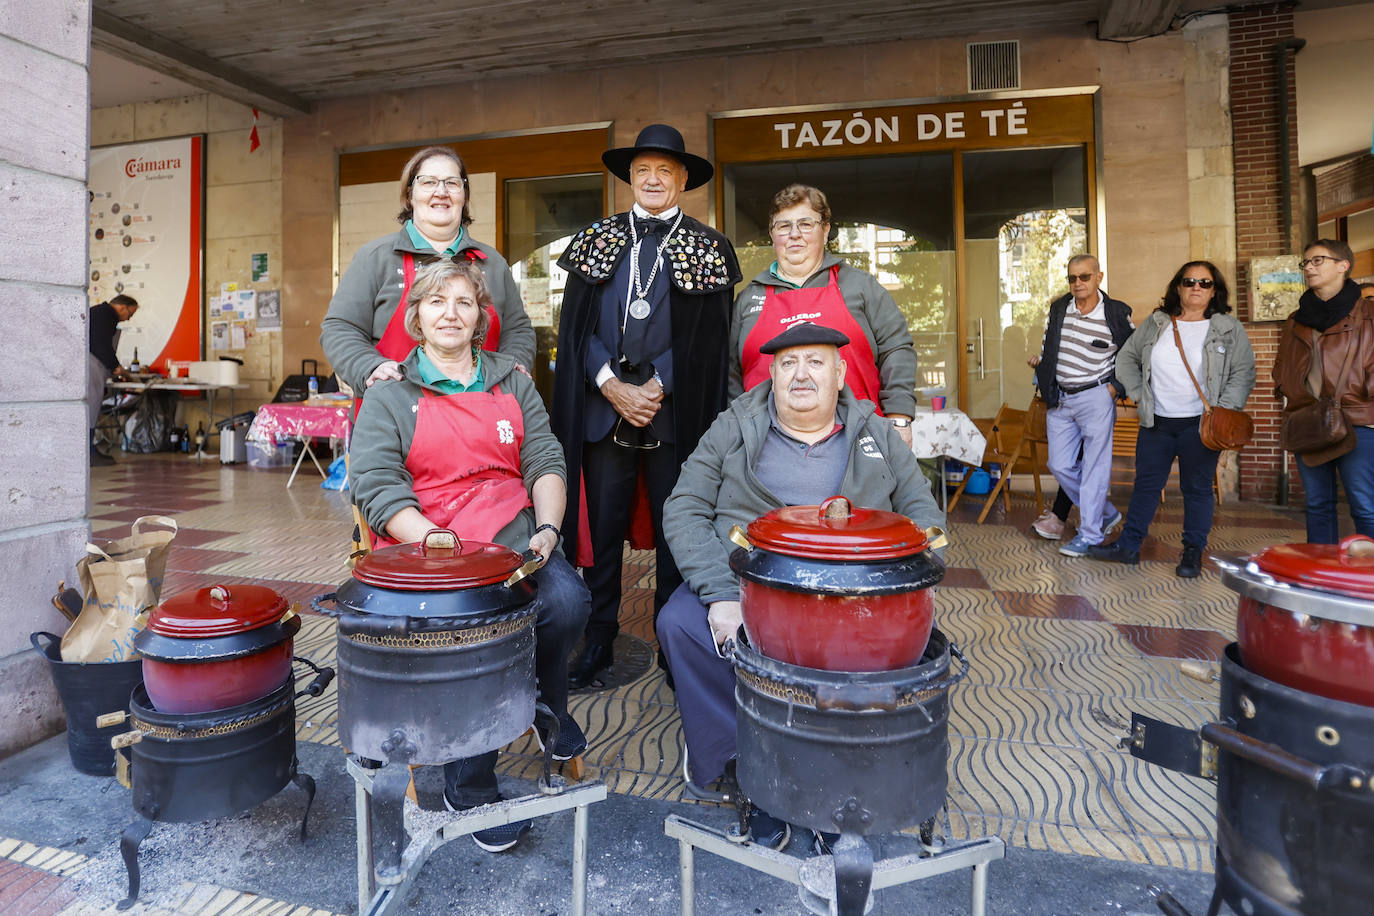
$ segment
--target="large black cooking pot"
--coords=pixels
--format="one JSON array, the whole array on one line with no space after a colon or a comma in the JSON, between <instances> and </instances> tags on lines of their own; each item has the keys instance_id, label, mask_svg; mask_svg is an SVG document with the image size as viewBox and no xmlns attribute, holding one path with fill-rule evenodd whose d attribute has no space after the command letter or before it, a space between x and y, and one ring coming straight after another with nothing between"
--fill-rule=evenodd
<instances>
[{"instance_id":1,"label":"large black cooking pot","mask_svg":"<svg viewBox=\"0 0 1374 916\"><path fill-rule=\"evenodd\" d=\"M462 542L449 530L431 531L421 542L384 548L364 556L336 593L317 597L312 605L320 612L338 617L339 727L342 745L362 758L434 765L491 751L517 739L534 721L534 599L538 587L527 575L538 561L496 544L472 541Z\"/></svg>"}]
</instances>

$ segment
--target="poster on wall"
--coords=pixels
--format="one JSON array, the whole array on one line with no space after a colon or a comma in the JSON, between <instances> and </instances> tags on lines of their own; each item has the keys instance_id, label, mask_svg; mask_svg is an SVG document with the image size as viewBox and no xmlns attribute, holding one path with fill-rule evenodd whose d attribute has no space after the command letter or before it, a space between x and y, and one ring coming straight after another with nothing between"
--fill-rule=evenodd
<instances>
[{"instance_id":1,"label":"poster on wall","mask_svg":"<svg viewBox=\"0 0 1374 916\"><path fill-rule=\"evenodd\" d=\"M168 360L200 360L202 353L202 305L204 136L185 137L101 147L91 150L89 186L90 303L94 304L124 293L136 299L141 307L123 328L117 352L121 364L131 363L136 347L142 364L165 369Z\"/></svg>"}]
</instances>

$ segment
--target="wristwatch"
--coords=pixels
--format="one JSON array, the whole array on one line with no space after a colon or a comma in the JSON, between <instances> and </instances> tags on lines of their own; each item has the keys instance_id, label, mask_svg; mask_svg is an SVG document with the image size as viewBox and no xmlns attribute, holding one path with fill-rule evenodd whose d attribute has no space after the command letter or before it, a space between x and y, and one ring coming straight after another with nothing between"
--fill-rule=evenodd
<instances>
[{"instance_id":1,"label":"wristwatch","mask_svg":"<svg viewBox=\"0 0 1374 916\"><path fill-rule=\"evenodd\" d=\"M911 419L906 417L893 417L891 420L893 427L899 429L909 428L911 424Z\"/></svg>"},{"instance_id":2,"label":"wristwatch","mask_svg":"<svg viewBox=\"0 0 1374 916\"><path fill-rule=\"evenodd\" d=\"M561 533L558 527L550 523L545 523L538 526L535 531L535 535L544 530L548 530L553 532L556 539L561 538Z\"/></svg>"},{"instance_id":3,"label":"wristwatch","mask_svg":"<svg viewBox=\"0 0 1374 916\"><path fill-rule=\"evenodd\" d=\"M655 370L652 376L653 380L659 384L661 390L665 389L664 383L662 378L658 370Z\"/></svg>"}]
</instances>

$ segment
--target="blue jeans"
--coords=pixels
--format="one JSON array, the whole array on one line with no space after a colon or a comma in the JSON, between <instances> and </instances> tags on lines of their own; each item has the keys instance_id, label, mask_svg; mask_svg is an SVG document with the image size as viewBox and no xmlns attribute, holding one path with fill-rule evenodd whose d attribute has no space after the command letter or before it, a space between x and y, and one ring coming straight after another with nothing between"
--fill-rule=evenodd
<instances>
[{"instance_id":1,"label":"blue jeans","mask_svg":"<svg viewBox=\"0 0 1374 916\"><path fill-rule=\"evenodd\" d=\"M1296 459L1307 500L1306 511L1307 537L1309 543L1336 544L1339 540L1339 525L1337 511L1337 474L1343 486L1357 533L1374 537L1374 428L1356 427L1357 444L1355 449L1340 458L1315 467L1308 467L1298 455Z\"/></svg>"},{"instance_id":2,"label":"blue jeans","mask_svg":"<svg viewBox=\"0 0 1374 916\"><path fill-rule=\"evenodd\" d=\"M1138 552L1153 518L1174 460L1178 460L1184 512L1183 543L1185 547L1205 548L1214 516L1213 482L1219 454L1201 443L1199 431L1200 417L1178 418L1156 417L1153 427L1140 427L1136 446L1134 486L1122 534L1118 542L1125 551Z\"/></svg>"},{"instance_id":3,"label":"blue jeans","mask_svg":"<svg viewBox=\"0 0 1374 916\"><path fill-rule=\"evenodd\" d=\"M538 585L538 595L535 600L536 624L535 674L539 700L549 706L555 714L566 713L568 696L567 664L570 653L585 625L590 609L590 594L586 585L559 549L554 549L547 563L531 576ZM499 751L493 750L480 755L451 762L444 766L446 792L455 803L466 807L494 802L499 796L495 766Z\"/></svg>"}]
</instances>

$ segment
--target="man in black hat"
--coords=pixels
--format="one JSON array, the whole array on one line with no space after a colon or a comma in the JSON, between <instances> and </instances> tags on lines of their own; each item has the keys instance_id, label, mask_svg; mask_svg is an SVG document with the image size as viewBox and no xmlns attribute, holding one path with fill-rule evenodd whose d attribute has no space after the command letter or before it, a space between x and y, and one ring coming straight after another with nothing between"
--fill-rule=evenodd
<instances>
[{"instance_id":1,"label":"man in black hat","mask_svg":"<svg viewBox=\"0 0 1374 916\"><path fill-rule=\"evenodd\" d=\"M688 754L689 790L696 791L718 780L729 781L736 750L734 671L718 650L742 624L739 581L729 565L732 525L746 526L760 515L790 505L818 505L830 496L843 495L855 506L901 513L923 528L945 522L912 452L892 425L877 415L873 402L858 399L844 386L845 366L838 349L850 341L842 332L809 322L800 322L764 344L759 352L773 355L768 380L740 396L714 422L684 466L663 512L669 544L685 581L671 596L656 623L657 636L672 668ZM788 828L779 820L758 811L752 830L754 841L777 848L786 843Z\"/></svg>"},{"instance_id":2,"label":"man in black hat","mask_svg":"<svg viewBox=\"0 0 1374 916\"><path fill-rule=\"evenodd\" d=\"M563 298L551 420L566 453L569 495L564 524L565 550L572 561L592 559L584 575L593 599L584 648L569 667L572 687L589 686L612 662L612 643L618 631L623 541L631 519L644 511L634 498L642 479L657 547L655 613L682 580L663 539L662 506L677 479L678 469L726 402L729 319L734 285L741 277L735 252L727 238L679 210L679 194L707 183L714 172L710 162L687 152L680 132L661 123L644 128L633 146L609 150L602 157L608 171L631 185L636 203L631 211L604 218L578 232L558 262L569 274ZM589 545L580 537L580 490L585 485Z\"/></svg>"}]
</instances>

